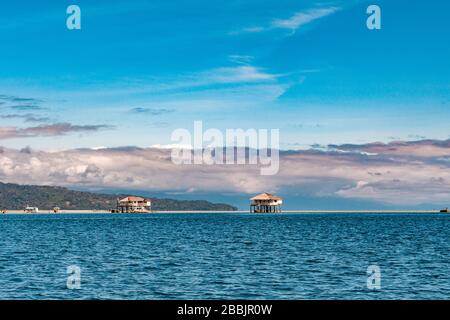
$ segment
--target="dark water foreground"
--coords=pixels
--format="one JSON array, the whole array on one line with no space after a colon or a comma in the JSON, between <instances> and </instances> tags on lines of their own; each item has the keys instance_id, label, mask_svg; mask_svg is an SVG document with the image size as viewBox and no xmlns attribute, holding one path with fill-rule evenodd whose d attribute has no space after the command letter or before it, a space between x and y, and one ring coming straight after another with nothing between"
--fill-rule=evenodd
<instances>
[{"instance_id":1,"label":"dark water foreground","mask_svg":"<svg viewBox=\"0 0 450 320\"><path fill-rule=\"evenodd\" d=\"M450 214L417 213L413 214L306 214L258 215L225 213L219 214L88 215L0 215L0 299L7 299L293 299L433 299L450 298ZM381 270L381 289L375 291L367 289L367 266L377 264ZM67 268L70 264L81 267L81 290L67 290Z\"/></svg>"}]
</instances>

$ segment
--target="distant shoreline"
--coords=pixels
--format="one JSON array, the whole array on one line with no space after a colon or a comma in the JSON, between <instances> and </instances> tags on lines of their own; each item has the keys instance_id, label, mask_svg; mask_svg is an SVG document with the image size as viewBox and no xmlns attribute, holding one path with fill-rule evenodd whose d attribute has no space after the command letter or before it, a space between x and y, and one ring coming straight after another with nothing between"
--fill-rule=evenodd
<instances>
[{"instance_id":1,"label":"distant shoreline","mask_svg":"<svg viewBox=\"0 0 450 320\"><path fill-rule=\"evenodd\" d=\"M440 210L436 209L437 210L286 210L279 213L252 213L256 215L280 215L288 213L351 213L440 213ZM106 214L117 215L121 213L112 213L108 210L61 210L57 213L54 213L53 210L42 210L36 213L28 213L21 210L7 210L6 213L0 213L0 215L6 215L10 214L19 215L39 215L50 214L54 215L67 214ZM218 213L249 213L249 210L227 211L219 211L185 210L180 211L174 210L172 211L155 211L144 213L127 213L130 214L151 214L170 213L174 214L193 213L197 214Z\"/></svg>"}]
</instances>

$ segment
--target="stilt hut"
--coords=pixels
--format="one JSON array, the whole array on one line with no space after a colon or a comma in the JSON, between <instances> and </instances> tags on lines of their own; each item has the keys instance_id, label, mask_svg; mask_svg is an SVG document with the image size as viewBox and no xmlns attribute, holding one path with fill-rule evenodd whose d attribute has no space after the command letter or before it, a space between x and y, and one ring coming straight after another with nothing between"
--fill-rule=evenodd
<instances>
[{"instance_id":1,"label":"stilt hut","mask_svg":"<svg viewBox=\"0 0 450 320\"><path fill-rule=\"evenodd\" d=\"M117 207L116 212L121 213L141 213L150 212L151 210L151 200L149 199L144 198L140 197L131 196L121 199L117 199Z\"/></svg>"},{"instance_id":2,"label":"stilt hut","mask_svg":"<svg viewBox=\"0 0 450 320\"><path fill-rule=\"evenodd\" d=\"M250 205L250 213L281 213L281 206L283 202L282 198L272 194L268 193L262 193L250 199L252 201Z\"/></svg>"}]
</instances>

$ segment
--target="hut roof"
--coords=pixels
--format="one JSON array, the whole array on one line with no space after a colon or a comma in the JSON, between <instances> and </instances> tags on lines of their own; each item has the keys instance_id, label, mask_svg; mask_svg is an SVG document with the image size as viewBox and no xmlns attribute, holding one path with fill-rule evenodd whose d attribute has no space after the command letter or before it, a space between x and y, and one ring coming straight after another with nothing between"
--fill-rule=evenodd
<instances>
[{"instance_id":1,"label":"hut roof","mask_svg":"<svg viewBox=\"0 0 450 320\"><path fill-rule=\"evenodd\" d=\"M133 196L129 196L129 197L124 198L118 201L123 202L131 201L130 202L136 201L139 202L149 201L151 200L140 197Z\"/></svg>"},{"instance_id":2,"label":"hut roof","mask_svg":"<svg viewBox=\"0 0 450 320\"><path fill-rule=\"evenodd\" d=\"M254 197L250 198L250 200L254 201L255 200L282 200L282 198L269 193L262 193Z\"/></svg>"}]
</instances>

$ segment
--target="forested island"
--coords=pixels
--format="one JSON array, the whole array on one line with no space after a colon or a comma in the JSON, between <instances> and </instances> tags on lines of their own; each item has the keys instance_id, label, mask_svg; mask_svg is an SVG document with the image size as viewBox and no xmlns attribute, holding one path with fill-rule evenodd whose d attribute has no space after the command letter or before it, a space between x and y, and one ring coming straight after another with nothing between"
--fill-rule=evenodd
<instances>
[{"instance_id":1,"label":"forested island","mask_svg":"<svg viewBox=\"0 0 450 320\"><path fill-rule=\"evenodd\" d=\"M0 182L0 209L17 210L22 210L28 206L32 206L44 209L50 209L58 206L62 210L108 210L115 208L117 198L122 198L128 195L120 194L106 194L71 190L63 187L28 185L20 185ZM152 201L152 210L160 211L234 211L238 208L227 204L219 203L214 203L203 200L186 200L162 199L150 197Z\"/></svg>"}]
</instances>

